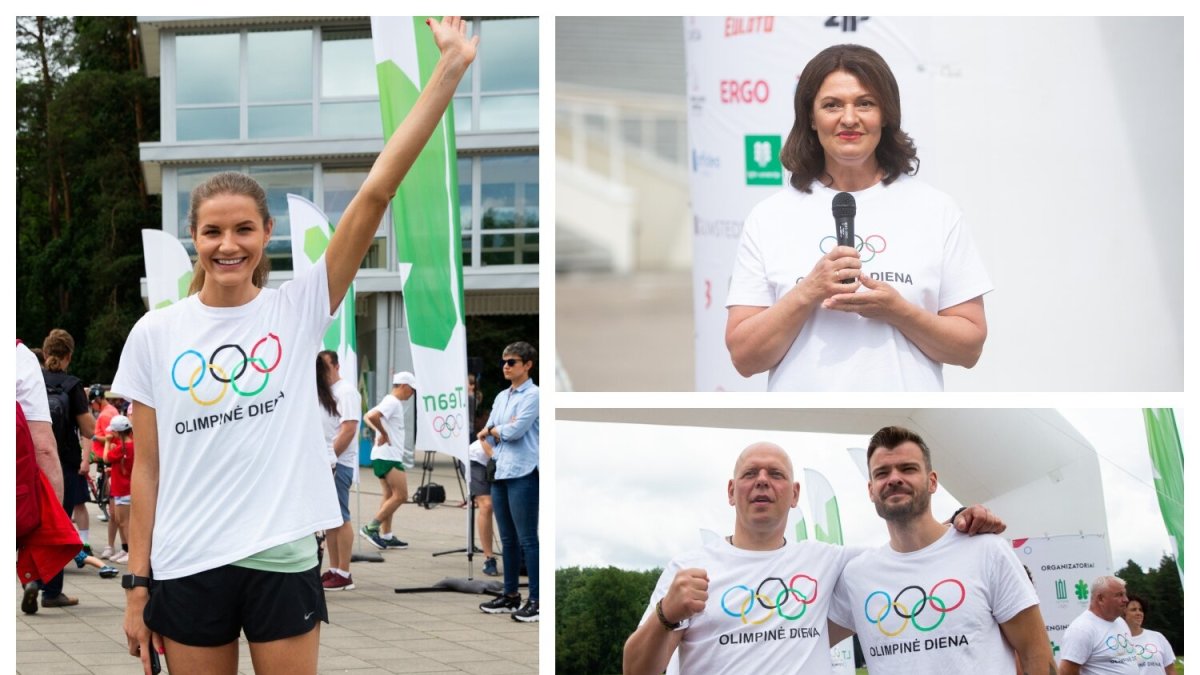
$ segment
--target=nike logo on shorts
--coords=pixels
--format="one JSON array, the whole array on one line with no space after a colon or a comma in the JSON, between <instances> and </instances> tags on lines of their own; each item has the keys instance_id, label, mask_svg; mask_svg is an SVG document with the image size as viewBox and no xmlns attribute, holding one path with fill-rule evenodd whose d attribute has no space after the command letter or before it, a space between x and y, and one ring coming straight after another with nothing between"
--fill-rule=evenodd
<instances>
[{"instance_id":1,"label":"nike logo on shorts","mask_svg":"<svg viewBox=\"0 0 1200 675\"><path fill-rule=\"evenodd\" d=\"M315 612L310 612L305 614L304 616L304 620L306 621L316 612L314 611Z\"/></svg>"}]
</instances>

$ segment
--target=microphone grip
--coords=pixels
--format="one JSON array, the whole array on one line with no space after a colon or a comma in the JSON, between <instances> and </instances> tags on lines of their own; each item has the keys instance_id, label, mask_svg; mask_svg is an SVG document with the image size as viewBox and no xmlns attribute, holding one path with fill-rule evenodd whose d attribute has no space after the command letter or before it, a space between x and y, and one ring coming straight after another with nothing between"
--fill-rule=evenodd
<instances>
[{"instance_id":1,"label":"microphone grip","mask_svg":"<svg viewBox=\"0 0 1200 675\"><path fill-rule=\"evenodd\" d=\"M854 247L854 219L852 218L837 218L835 222L836 235L838 246L847 246ZM841 284L852 284L855 278L841 280Z\"/></svg>"}]
</instances>

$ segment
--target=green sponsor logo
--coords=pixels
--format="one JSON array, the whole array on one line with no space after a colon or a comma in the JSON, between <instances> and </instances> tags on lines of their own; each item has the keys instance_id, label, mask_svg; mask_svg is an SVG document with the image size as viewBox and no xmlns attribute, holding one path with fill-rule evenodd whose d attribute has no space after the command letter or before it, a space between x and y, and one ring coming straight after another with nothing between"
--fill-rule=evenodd
<instances>
[{"instance_id":1,"label":"green sponsor logo","mask_svg":"<svg viewBox=\"0 0 1200 675\"><path fill-rule=\"evenodd\" d=\"M1087 600L1089 595L1089 588L1087 584L1084 580L1079 580L1074 588L1076 597L1080 600Z\"/></svg>"},{"instance_id":2,"label":"green sponsor logo","mask_svg":"<svg viewBox=\"0 0 1200 675\"><path fill-rule=\"evenodd\" d=\"M1063 579L1057 579L1055 583L1056 598L1059 600L1066 600L1068 596L1066 581Z\"/></svg>"},{"instance_id":3,"label":"green sponsor logo","mask_svg":"<svg viewBox=\"0 0 1200 675\"><path fill-rule=\"evenodd\" d=\"M775 135L746 135L745 140L746 185L782 186L783 182L783 170L780 158L782 142L781 136Z\"/></svg>"}]
</instances>

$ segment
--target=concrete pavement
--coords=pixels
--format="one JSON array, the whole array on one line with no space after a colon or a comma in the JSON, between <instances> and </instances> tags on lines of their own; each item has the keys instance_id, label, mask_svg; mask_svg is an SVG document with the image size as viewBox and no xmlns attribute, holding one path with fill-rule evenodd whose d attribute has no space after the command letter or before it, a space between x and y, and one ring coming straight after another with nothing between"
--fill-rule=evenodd
<instances>
[{"instance_id":1,"label":"concrete pavement","mask_svg":"<svg viewBox=\"0 0 1200 675\"><path fill-rule=\"evenodd\" d=\"M326 594L331 624L322 625L319 672L364 675L387 673L466 673L484 675L538 672L539 624L519 624L506 615L483 615L476 606L492 596L457 593L396 594L394 588L427 587L446 577L468 577L468 562L463 552L433 558L432 553L465 547L467 509L456 508L461 499L452 464L439 454L433 480L446 487L447 504L429 510L406 503L394 520L396 535L410 543L409 549L384 551L384 563L354 563L351 570L357 589ZM124 593L117 579L100 579L93 568L76 569L72 562L66 571L65 592L80 599L80 605L63 609L40 608L33 616L20 612L20 588L16 584L13 606L16 617L16 672L25 675L110 674L140 672L136 660L128 655L123 629ZM368 519L380 503L380 485L368 468L362 471L361 511ZM89 504L91 519L89 540L97 554L105 547L106 529L94 504ZM239 673L253 673L248 647L243 637L240 647ZM491 579L482 575L483 555L474 555L474 578ZM420 471L409 472L410 495L420 482ZM375 551L363 538L356 536L356 550ZM353 491L350 506L356 523L361 522Z\"/></svg>"}]
</instances>

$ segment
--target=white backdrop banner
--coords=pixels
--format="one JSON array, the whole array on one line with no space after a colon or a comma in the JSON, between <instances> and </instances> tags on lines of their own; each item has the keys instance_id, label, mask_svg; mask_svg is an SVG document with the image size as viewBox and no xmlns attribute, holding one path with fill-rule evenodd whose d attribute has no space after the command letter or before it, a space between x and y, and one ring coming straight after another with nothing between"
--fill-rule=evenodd
<instances>
[{"instance_id":1,"label":"white backdrop banner","mask_svg":"<svg viewBox=\"0 0 1200 675\"><path fill-rule=\"evenodd\" d=\"M734 370L724 339L726 318L725 301L743 221L753 206L786 186L788 177L779 160L780 151L794 120L793 106L796 82L806 63L825 47L845 43L863 44L877 50L893 70L902 94L903 128L919 140L923 107L928 107L929 78L910 44L921 41L926 24L920 20L865 17L690 17L684 19L686 55L691 200L693 215L694 294L696 385L698 391L729 390L765 391L766 374L743 378ZM817 251L796 253L810 256L814 265L821 253Z\"/></svg>"},{"instance_id":2,"label":"white backdrop banner","mask_svg":"<svg viewBox=\"0 0 1200 675\"><path fill-rule=\"evenodd\" d=\"M1040 603L1040 608L1051 642L1054 659L1058 660L1063 634L1070 623L1089 607L1091 585L1097 577L1113 574L1108 545L1104 535L1088 535L1067 535L1051 537L1013 539L1012 544L1019 559L1030 571Z\"/></svg>"}]
</instances>

